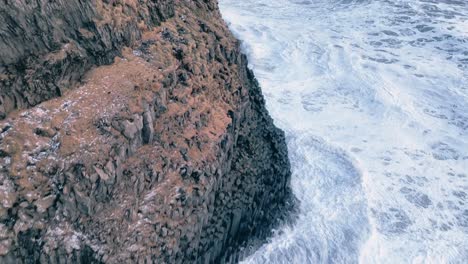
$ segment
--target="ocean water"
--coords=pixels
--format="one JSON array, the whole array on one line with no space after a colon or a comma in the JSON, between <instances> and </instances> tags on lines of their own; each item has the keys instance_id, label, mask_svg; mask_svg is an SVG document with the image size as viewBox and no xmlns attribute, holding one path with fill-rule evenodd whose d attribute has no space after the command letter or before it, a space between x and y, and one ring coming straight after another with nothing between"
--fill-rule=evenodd
<instances>
[{"instance_id":1,"label":"ocean water","mask_svg":"<svg viewBox=\"0 0 468 264\"><path fill-rule=\"evenodd\" d=\"M277 125L286 132L293 173L292 188L300 203L300 215L294 225L280 227L270 241L244 261L248 263L468 263L468 0L220 0L221 11L230 28L241 41L266 98L267 106Z\"/></svg>"}]
</instances>

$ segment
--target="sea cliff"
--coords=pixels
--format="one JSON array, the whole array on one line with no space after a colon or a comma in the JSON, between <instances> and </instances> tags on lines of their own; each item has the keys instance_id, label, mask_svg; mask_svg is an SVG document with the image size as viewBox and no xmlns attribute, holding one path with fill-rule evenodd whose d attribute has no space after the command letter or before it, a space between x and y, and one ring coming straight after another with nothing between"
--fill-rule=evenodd
<instances>
[{"instance_id":1,"label":"sea cliff","mask_svg":"<svg viewBox=\"0 0 468 264\"><path fill-rule=\"evenodd\" d=\"M2 120L0 124L0 263L205 263L237 261L242 247L253 247L269 235L272 229L291 207L290 170L284 133L275 127L266 109L261 91L236 40L225 26L215 0L178 1L124 0L61 0L7 1L0 5L0 91Z\"/></svg>"}]
</instances>

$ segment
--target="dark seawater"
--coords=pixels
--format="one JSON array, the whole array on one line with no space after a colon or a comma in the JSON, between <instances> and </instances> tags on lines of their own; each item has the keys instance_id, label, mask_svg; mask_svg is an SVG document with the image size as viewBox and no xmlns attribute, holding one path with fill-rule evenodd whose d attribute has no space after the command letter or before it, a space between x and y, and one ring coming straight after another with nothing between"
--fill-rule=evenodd
<instances>
[{"instance_id":1,"label":"dark seawater","mask_svg":"<svg viewBox=\"0 0 468 264\"><path fill-rule=\"evenodd\" d=\"M468 0L220 0L221 12L233 31L243 42L243 47L265 94L268 108L279 127L286 131L293 170L292 189L301 203L299 220L292 226L281 227L270 241L244 262L249 263L468 263Z\"/></svg>"}]
</instances>

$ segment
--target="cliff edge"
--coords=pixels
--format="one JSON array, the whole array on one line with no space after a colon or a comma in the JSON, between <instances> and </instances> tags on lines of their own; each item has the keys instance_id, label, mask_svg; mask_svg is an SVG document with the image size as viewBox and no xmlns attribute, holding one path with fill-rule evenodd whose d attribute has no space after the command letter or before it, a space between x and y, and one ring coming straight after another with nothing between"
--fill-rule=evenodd
<instances>
[{"instance_id":1,"label":"cliff edge","mask_svg":"<svg viewBox=\"0 0 468 264\"><path fill-rule=\"evenodd\" d=\"M177 1L153 0L64 0L6 1L0 6L0 110L5 119L0 122L0 263L205 263L238 261L241 247L254 247L271 233L271 229L290 208L290 166L283 132L276 128L267 112L261 91L240 50L238 41L232 36L222 19L215 0Z\"/></svg>"}]
</instances>

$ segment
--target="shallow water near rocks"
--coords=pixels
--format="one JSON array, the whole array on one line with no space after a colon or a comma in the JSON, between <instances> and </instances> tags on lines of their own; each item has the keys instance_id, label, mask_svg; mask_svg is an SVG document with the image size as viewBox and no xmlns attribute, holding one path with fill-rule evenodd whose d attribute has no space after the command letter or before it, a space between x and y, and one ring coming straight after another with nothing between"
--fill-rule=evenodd
<instances>
[{"instance_id":1,"label":"shallow water near rocks","mask_svg":"<svg viewBox=\"0 0 468 264\"><path fill-rule=\"evenodd\" d=\"M280 228L267 244L245 260L246 263L465 263L468 258L468 1L461 0L220 0L221 13L237 37L243 41L243 47L266 96L267 106L277 125L286 132L293 172L292 188L300 203L300 215L294 225Z\"/></svg>"}]
</instances>

